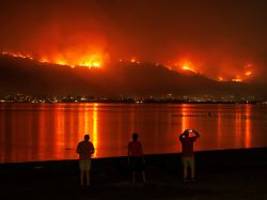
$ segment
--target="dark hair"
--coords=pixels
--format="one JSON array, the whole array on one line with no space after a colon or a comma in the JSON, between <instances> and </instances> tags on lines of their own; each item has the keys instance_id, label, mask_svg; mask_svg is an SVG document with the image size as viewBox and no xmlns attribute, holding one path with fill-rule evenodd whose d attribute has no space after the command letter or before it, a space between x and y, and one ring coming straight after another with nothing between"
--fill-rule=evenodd
<instances>
[{"instance_id":1,"label":"dark hair","mask_svg":"<svg viewBox=\"0 0 267 200\"><path fill-rule=\"evenodd\" d=\"M132 136L133 141L137 141L139 136L138 135L137 133L133 133Z\"/></svg>"},{"instance_id":2,"label":"dark hair","mask_svg":"<svg viewBox=\"0 0 267 200\"><path fill-rule=\"evenodd\" d=\"M84 136L84 140L89 140L90 138L91 137L87 134L85 135Z\"/></svg>"},{"instance_id":3,"label":"dark hair","mask_svg":"<svg viewBox=\"0 0 267 200\"><path fill-rule=\"evenodd\" d=\"M185 135L189 135L189 129L187 129L182 133Z\"/></svg>"}]
</instances>

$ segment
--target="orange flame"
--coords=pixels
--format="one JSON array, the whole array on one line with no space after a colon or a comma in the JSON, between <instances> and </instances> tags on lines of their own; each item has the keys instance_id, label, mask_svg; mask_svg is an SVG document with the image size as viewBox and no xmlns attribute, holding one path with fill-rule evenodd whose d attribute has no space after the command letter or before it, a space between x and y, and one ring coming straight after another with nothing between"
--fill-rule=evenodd
<instances>
[{"instance_id":1,"label":"orange flame","mask_svg":"<svg viewBox=\"0 0 267 200\"><path fill-rule=\"evenodd\" d=\"M79 55L73 54L73 56L68 56L68 57L60 55L58 56L50 56L52 57L47 56L43 56L40 58L36 58L28 54L24 54L20 52L12 52L4 51L0 54L11 56L17 58L21 58L25 59L36 60L42 63L48 63L62 65L73 67L78 66L82 67L95 68L99 68L103 66L104 64L104 57L102 54L94 53L96 54L91 54Z\"/></svg>"},{"instance_id":2,"label":"orange flame","mask_svg":"<svg viewBox=\"0 0 267 200\"><path fill-rule=\"evenodd\" d=\"M131 63L140 64L141 63L136 57L132 57L130 60Z\"/></svg>"},{"instance_id":3,"label":"orange flame","mask_svg":"<svg viewBox=\"0 0 267 200\"><path fill-rule=\"evenodd\" d=\"M252 75L252 71L248 71L246 72L245 73L246 76L251 76Z\"/></svg>"},{"instance_id":4,"label":"orange flame","mask_svg":"<svg viewBox=\"0 0 267 200\"><path fill-rule=\"evenodd\" d=\"M20 58L33 60L34 58L28 54L24 54L20 52L14 53L6 51L4 51L0 54L4 55L13 56L11 57Z\"/></svg>"},{"instance_id":5,"label":"orange flame","mask_svg":"<svg viewBox=\"0 0 267 200\"><path fill-rule=\"evenodd\" d=\"M18 58L28 59L37 61L41 63L48 63L67 66L74 67L78 66L90 68L101 68L110 60L107 54L103 52L103 49L99 48L90 49L74 48L68 48L60 53L40 54L31 54L23 52L18 52L4 51L0 52L1 55L6 55ZM248 81L256 77L257 72L255 69L253 64L248 64L244 66L243 70L231 70L226 73L221 70L217 75L216 73L203 70L204 65L200 62L194 62L187 58L176 61L177 62L169 61L167 65L165 65L168 69L176 71L187 74L189 72L200 73L207 77L217 81L222 81L243 82ZM119 62L127 62L135 64L139 64L144 63L138 59L134 55L133 57L120 59L119 58ZM158 63L155 63L155 67L159 65Z\"/></svg>"},{"instance_id":6,"label":"orange flame","mask_svg":"<svg viewBox=\"0 0 267 200\"><path fill-rule=\"evenodd\" d=\"M136 58L131 58L131 60L129 60L133 63L136 63Z\"/></svg>"},{"instance_id":7,"label":"orange flame","mask_svg":"<svg viewBox=\"0 0 267 200\"><path fill-rule=\"evenodd\" d=\"M239 77L241 76L237 75L235 79L234 77L232 80L232 82L243 82L243 79Z\"/></svg>"},{"instance_id":8,"label":"orange flame","mask_svg":"<svg viewBox=\"0 0 267 200\"><path fill-rule=\"evenodd\" d=\"M175 64L170 64L170 66L174 66L174 69L173 67L169 67L167 68L173 69L179 72L183 72L182 73L187 71L188 72L198 73L197 66L194 64L188 59L181 59L181 60L177 62L177 61L173 63Z\"/></svg>"},{"instance_id":9,"label":"orange flame","mask_svg":"<svg viewBox=\"0 0 267 200\"><path fill-rule=\"evenodd\" d=\"M186 71L190 71L195 72L195 70L187 65L183 65L182 68L182 70Z\"/></svg>"},{"instance_id":10,"label":"orange flame","mask_svg":"<svg viewBox=\"0 0 267 200\"><path fill-rule=\"evenodd\" d=\"M218 77L218 81L224 81L224 78L220 76Z\"/></svg>"}]
</instances>

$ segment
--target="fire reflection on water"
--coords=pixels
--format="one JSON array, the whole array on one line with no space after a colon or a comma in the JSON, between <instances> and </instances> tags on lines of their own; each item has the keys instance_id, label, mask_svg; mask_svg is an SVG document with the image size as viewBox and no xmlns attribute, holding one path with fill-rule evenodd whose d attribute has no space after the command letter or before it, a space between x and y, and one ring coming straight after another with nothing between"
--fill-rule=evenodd
<instances>
[{"instance_id":1,"label":"fire reflection on water","mask_svg":"<svg viewBox=\"0 0 267 200\"><path fill-rule=\"evenodd\" d=\"M251 146L251 108L252 106L248 104L245 107L245 146L246 148L250 148Z\"/></svg>"},{"instance_id":2,"label":"fire reflection on water","mask_svg":"<svg viewBox=\"0 0 267 200\"><path fill-rule=\"evenodd\" d=\"M256 146L263 146L267 144L262 135L267 129L265 121L257 121L256 126L253 119L255 108L253 105L190 105L186 104L178 105L126 105L98 104L94 104L56 104L50 105L44 104L40 105L4 104L0 105L0 162L4 163L11 162L19 162L39 160L50 160L77 159L76 149L77 143L83 139L84 134L90 134L91 138L96 150L94 157L102 157L121 156L127 153L127 144L132 132L137 131L144 144L145 153L149 154L160 153L171 153L180 151L177 135L187 128L194 128L200 131L201 137L197 143L197 150L207 150L237 148L250 148ZM209 110L213 111L209 116ZM261 111L263 115L266 111ZM252 139L252 130L253 132L253 142Z\"/></svg>"},{"instance_id":3,"label":"fire reflection on water","mask_svg":"<svg viewBox=\"0 0 267 200\"><path fill-rule=\"evenodd\" d=\"M98 155L98 104L96 103L94 104L93 105L93 111L92 116L93 114L92 121L93 121L92 124L93 124L92 131L92 141L95 147L95 152L94 156L97 157Z\"/></svg>"},{"instance_id":4,"label":"fire reflection on water","mask_svg":"<svg viewBox=\"0 0 267 200\"><path fill-rule=\"evenodd\" d=\"M180 133L181 133L185 130L191 127L189 127L189 123L188 119L189 119L187 115L189 114L189 112L188 105L186 104L182 104L181 107L182 117L181 115L182 124Z\"/></svg>"}]
</instances>

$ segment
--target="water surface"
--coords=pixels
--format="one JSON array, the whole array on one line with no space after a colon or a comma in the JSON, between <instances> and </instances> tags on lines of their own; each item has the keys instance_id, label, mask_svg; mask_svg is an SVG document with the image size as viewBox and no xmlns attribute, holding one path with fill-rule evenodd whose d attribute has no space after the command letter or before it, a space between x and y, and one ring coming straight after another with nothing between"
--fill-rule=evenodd
<instances>
[{"instance_id":1,"label":"water surface","mask_svg":"<svg viewBox=\"0 0 267 200\"><path fill-rule=\"evenodd\" d=\"M139 105L135 104L31 104L0 104L0 163L52 160L74 159L78 158L75 152L77 143L82 140L85 133L89 133L96 149L95 157L110 157L127 155L127 144L130 139L132 132L138 132L143 143L145 154L151 154L172 153L180 151L180 146L178 142L178 134L187 128L195 128L200 132L201 136L196 145L196 150L234 149L241 148L263 147L267 146L267 106L261 105L221 105L185 104L169 105L143 104Z\"/></svg>"}]
</instances>

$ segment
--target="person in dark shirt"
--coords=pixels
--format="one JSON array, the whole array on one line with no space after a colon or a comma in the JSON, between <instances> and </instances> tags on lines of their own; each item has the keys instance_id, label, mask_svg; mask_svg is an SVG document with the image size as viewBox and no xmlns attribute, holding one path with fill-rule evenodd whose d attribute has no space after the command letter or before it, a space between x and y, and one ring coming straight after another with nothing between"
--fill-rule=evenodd
<instances>
[{"instance_id":1,"label":"person in dark shirt","mask_svg":"<svg viewBox=\"0 0 267 200\"><path fill-rule=\"evenodd\" d=\"M82 188L84 185L84 176L86 179L86 185L87 187L90 186L90 178L91 160L92 155L95 151L94 146L89 140L90 140L90 136L89 135L85 135L84 138L84 140L78 143L77 150L76 150L79 155L80 174L80 179Z\"/></svg>"},{"instance_id":2,"label":"person in dark shirt","mask_svg":"<svg viewBox=\"0 0 267 200\"><path fill-rule=\"evenodd\" d=\"M179 139L182 145L182 155L183 173L184 181L187 181L188 179L188 168L190 168L191 176L191 180L194 180L195 178L195 168L194 149L194 142L200 137L199 133L195 130L190 129L186 129L180 136Z\"/></svg>"},{"instance_id":3,"label":"person in dark shirt","mask_svg":"<svg viewBox=\"0 0 267 200\"><path fill-rule=\"evenodd\" d=\"M132 173L132 181L134 185L136 181L135 175L136 177L136 172L141 172L142 174L142 178L144 183L146 182L146 178L144 168L145 168L143 152L143 148L141 143L142 142L138 141L138 135L137 133L133 133L132 137L132 141L128 143L128 162L129 162Z\"/></svg>"}]
</instances>

